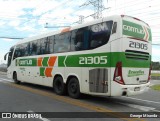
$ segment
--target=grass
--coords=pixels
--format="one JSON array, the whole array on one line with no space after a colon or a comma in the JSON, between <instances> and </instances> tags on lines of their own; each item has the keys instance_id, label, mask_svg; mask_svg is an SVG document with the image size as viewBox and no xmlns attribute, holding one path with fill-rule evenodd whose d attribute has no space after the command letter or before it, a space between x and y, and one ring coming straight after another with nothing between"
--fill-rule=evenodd
<instances>
[{"instance_id":1,"label":"grass","mask_svg":"<svg viewBox=\"0 0 160 121\"><path fill-rule=\"evenodd\" d=\"M152 73L151 76L160 76L160 73Z\"/></svg>"},{"instance_id":2,"label":"grass","mask_svg":"<svg viewBox=\"0 0 160 121\"><path fill-rule=\"evenodd\" d=\"M159 85L155 85L151 86L151 89L155 90L160 91L160 83Z\"/></svg>"}]
</instances>

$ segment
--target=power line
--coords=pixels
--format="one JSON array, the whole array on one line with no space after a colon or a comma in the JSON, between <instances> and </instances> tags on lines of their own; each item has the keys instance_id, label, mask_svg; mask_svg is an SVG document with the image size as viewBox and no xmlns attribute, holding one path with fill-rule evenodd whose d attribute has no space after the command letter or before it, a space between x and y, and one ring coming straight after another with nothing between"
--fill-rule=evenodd
<instances>
[{"instance_id":1,"label":"power line","mask_svg":"<svg viewBox=\"0 0 160 121\"><path fill-rule=\"evenodd\" d=\"M97 19L102 18L102 11L106 8L104 7L102 2L104 2L102 0L98 0L92 1L94 0L89 0L89 1L81 5L80 7L91 5L95 6L94 7L94 14L91 15L95 18L93 19Z\"/></svg>"},{"instance_id":2,"label":"power line","mask_svg":"<svg viewBox=\"0 0 160 121\"><path fill-rule=\"evenodd\" d=\"M5 37L4 36L0 37L0 38L9 39L23 39L25 38L15 37L6 37L8 36Z\"/></svg>"}]
</instances>

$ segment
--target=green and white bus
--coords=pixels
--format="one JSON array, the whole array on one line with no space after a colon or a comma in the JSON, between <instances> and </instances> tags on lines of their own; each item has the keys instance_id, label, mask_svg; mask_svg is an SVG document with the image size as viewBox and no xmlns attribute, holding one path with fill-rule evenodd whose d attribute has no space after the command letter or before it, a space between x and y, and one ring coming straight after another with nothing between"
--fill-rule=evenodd
<instances>
[{"instance_id":1,"label":"green and white bus","mask_svg":"<svg viewBox=\"0 0 160 121\"><path fill-rule=\"evenodd\" d=\"M148 24L136 18L123 15L115 15L108 17L104 18L87 23L79 25L75 27L66 28L60 31L52 32L45 34L29 38L23 40L18 42L17 44L10 48L10 51L4 56L8 55L8 70L7 74L9 78L13 79L16 83L25 82L52 87L54 88L56 94L62 95L67 92L70 97L74 98L78 98L82 92L83 93L92 95L111 96L127 96L136 95L144 92L148 90L150 85L151 59L151 41L152 39L151 30Z\"/></svg>"}]
</instances>

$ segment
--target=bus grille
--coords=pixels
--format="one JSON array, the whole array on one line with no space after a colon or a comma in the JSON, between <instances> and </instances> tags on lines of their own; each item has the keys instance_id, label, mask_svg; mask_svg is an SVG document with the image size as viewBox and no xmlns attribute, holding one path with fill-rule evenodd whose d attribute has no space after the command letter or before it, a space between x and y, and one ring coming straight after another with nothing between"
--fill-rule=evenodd
<instances>
[{"instance_id":1,"label":"bus grille","mask_svg":"<svg viewBox=\"0 0 160 121\"><path fill-rule=\"evenodd\" d=\"M148 60L150 55L148 54L150 53L138 51L132 50L126 50L125 53L126 58L129 59L142 60Z\"/></svg>"}]
</instances>

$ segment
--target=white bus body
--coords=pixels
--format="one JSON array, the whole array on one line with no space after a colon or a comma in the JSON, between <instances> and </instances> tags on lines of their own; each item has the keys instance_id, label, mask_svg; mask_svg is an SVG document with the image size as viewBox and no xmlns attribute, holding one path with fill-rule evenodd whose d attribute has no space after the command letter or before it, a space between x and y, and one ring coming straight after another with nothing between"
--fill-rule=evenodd
<instances>
[{"instance_id":1,"label":"white bus body","mask_svg":"<svg viewBox=\"0 0 160 121\"><path fill-rule=\"evenodd\" d=\"M54 87L57 94L64 94L67 90L71 97L76 98L80 97L80 93L83 93L92 95L115 96L120 96L125 95L129 96L139 94L144 92L148 90L150 82L151 50L151 31L149 26L144 22L136 18L131 17L123 15L119 16L117 15L101 19L88 23L80 25L76 27L63 29L62 31L54 32L49 33L38 36L25 39L19 42L14 46L10 50L8 58L8 77L13 79L17 83L22 82L26 82L52 87Z\"/></svg>"}]
</instances>

